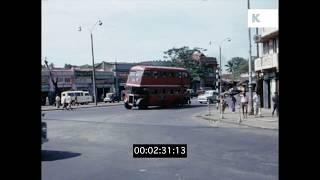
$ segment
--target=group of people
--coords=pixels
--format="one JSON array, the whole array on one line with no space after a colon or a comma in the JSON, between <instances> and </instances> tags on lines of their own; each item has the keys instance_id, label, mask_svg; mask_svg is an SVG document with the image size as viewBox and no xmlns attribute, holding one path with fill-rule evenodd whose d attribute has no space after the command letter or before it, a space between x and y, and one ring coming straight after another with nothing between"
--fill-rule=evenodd
<instances>
[{"instance_id":1,"label":"group of people","mask_svg":"<svg viewBox=\"0 0 320 180\"><path fill-rule=\"evenodd\" d=\"M75 101L74 99L73 101L70 95L67 95L66 98L63 99L62 106L64 110L72 110L72 105L73 105L77 104L78 106L77 99L76 95L75 97ZM55 99L56 103L56 107L59 108L60 108L61 102L61 100L59 96L57 95Z\"/></svg>"},{"instance_id":2,"label":"group of people","mask_svg":"<svg viewBox=\"0 0 320 180\"><path fill-rule=\"evenodd\" d=\"M245 92L241 92L240 95L240 106L242 110L243 117L246 118L248 117L248 104L249 100ZM261 117L260 98L256 93L253 97L253 102L254 114L257 118L259 116ZM275 92L273 98L272 96L273 106L272 116L274 116L275 111L277 116L279 115L279 97L277 92ZM237 101L233 94L232 96L231 94L231 109L232 113L235 113L236 109L236 103ZM222 113L224 113L225 109L228 105L223 95L220 98L220 104L222 109Z\"/></svg>"}]
</instances>

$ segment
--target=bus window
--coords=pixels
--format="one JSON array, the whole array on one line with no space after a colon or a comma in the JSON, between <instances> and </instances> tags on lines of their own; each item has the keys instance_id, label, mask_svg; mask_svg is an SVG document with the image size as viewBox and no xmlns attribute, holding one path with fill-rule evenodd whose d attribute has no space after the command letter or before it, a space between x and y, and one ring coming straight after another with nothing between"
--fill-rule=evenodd
<instances>
[{"instance_id":1,"label":"bus window","mask_svg":"<svg viewBox=\"0 0 320 180\"><path fill-rule=\"evenodd\" d=\"M178 77L181 78L182 78L182 72L178 72Z\"/></svg>"},{"instance_id":2,"label":"bus window","mask_svg":"<svg viewBox=\"0 0 320 180\"><path fill-rule=\"evenodd\" d=\"M154 94L157 94L158 92L156 88L154 91Z\"/></svg>"},{"instance_id":3,"label":"bus window","mask_svg":"<svg viewBox=\"0 0 320 180\"><path fill-rule=\"evenodd\" d=\"M89 93L86 93L83 95L88 96L89 96Z\"/></svg>"},{"instance_id":4,"label":"bus window","mask_svg":"<svg viewBox=\"0 0 320 180\"><path fill-rule=\"evenodd\" d=\"M136 71L136 77L141 77L143 73L143 71Z\"/></svg>"},{"instance_id":5,"label":"bus window","mask_svg":"<svg viewBox=\"0 0 320 180\"><path fill-rule=\"evenodd\" d=\"M136 75L136 71L130 71L129 76L130 77L134 78Z\"/></svg>"},{"instance_id":6,"label":"bus window","mask_svg":"<svg viewBox=\"0 0 320 180\"><path fill-rule=\"evenodd\" d=\"M146 77L151 77L152 75L150 71L144 71L143 76Z\"/></svg>"},{"instance_id":7,"label":"bus window","mask_svg":"<svg viewBox=\"0 0 320 180\"><path fill-rule=\"evenodd\" d=\"M79 93L75 93L75 96L80 96L82 94Z\"/></svg>"},{"instance_id":8,"label":"bus window","mask_svg":"<svg viewBox=\"0 0 320 180\"><path fill-rule=\"evenodd\" d=\"M171 72L167 72L167 77L171 78L172 77L172 73Z\"/></svg>"},{"instance_id":9,"label":"bus window","mask_svg":"<svg viewBox=\"0 0 320 180\"><path fill-rule=\"evenodd\" d=\"M188 78L188 74L185 72L183 72L183 76L184 78Z\"/></svg>"},{"instance_id":10,"label":"bus window","mask_svg":"<svg viewBox=\"0 0 320 180\"><path fill-rule=\"evenodd\" d=\"M161 77L166 78L167 76L167 72L162 72Z\"/></svg>"},{"instance_id":11,"label":"bus window","mask_svg":"<svg viewBox=\"0 0 320 180\"><path fill-rule=\"evenodd\" d=\"M164 95L166 93L166 89L163 89L162 92Z\"/></svg>"},{"instance_id":12,"label":"bus window","mask_svg":"<svg viewBox=\"0 0 320 180\"><path fill-rule=\"evenodd\" d=\"M80 96L83 96L83 93L80 93Z\"/></svg>"},{"instance_id":13,"label":"bus window","mask_svg":"<svg viewBox=\"0 0 320 180\"><path fill-rule=\"evenodd\" d=\"M172 88L170 91L171 94L174 94L174 90Z\"/></svg>"},{"instance_id":14,"label":"bus window","mask_svg":"<svg viewBox=\"0 0 320 180\"><path fill-rule=\"evenodd\" d=\"M153 76L156 78L158 78L159 74L158 71L153 71Z\"/></svg>"}]
</instances>

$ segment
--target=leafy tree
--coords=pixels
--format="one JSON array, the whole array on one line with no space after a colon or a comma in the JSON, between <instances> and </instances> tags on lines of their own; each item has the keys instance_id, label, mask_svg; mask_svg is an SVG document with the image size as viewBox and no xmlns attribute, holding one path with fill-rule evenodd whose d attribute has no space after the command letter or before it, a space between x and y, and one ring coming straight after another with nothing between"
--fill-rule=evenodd
<instances>
[{"instance_id":1,"label":"leafy tree","mask_svg":"<svg viewBox=\"0 0 320 180\"><path fill-rule=\"evenodd\" d=\"M226 71L230 73L232 73L233 80L233 82L235 78L234 71L234 66L235 66L234 62L230 61L229 60L225 66L227 67Z\"/></svg>"},{"instance_id":2,"label":"leafy tree","mask_svg":"<svg viewBox=\"0 0 320 180\"><path fill-rule=\"evenodd\" d=\"M205 68L203 63L199 60L194 59L194 53L202 54L201 52L206 50L206 49L195 47L191 50L188 46L184 46L180 48L173 48L168 50L164 52L165 56L163 58L168 59L172 62L172 66L181 67L186 68L190 73L192 78L195 79L203 79L208 70L209 69Z\"/></svg>"},{"instance_id":3,"label":"leafy tree","mask_svg":"<svg viewBox=\"0 0 320 180\"><path fill-rule=\"evenodd\" d=\"M233 78L238 77L239 77L241 73L245 73L248 72L249 68L248 67L248 60L245 59L241 57L234 57L230 60L229 60L225 66L227 67L227 71L233 74Z\"/></svg>"},{"instance_id":4,"label":"leafy tree","mask_svg":"<svg viewBox=\"0 0 320 180\"><path fill-rule=\"evenodd\" d=\"M71 69L72 67L72 65L70 64L65 64L64 67L66 69Z\"/></svg>"},{"instance_id":5,"label":"leafy tree","mask_svg":"<svg viewBox=\"0 0 320 180\"><path fill-rule=\"evenodd\" d=\"M52 69L56 66L52 63L49 64L50 69Z\"/></svg>"}]
</instances>

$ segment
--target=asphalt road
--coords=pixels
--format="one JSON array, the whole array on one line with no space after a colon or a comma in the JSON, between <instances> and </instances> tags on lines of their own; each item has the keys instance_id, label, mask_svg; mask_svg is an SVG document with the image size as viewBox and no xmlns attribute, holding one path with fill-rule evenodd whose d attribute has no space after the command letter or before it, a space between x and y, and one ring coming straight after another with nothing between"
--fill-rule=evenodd
<instances>
[{"instance_id":1,"label":"asphalt road","mask_svg":"<svg viewBox=\"0 0 320 180\"><path fill-rule=\"evenodd\" d=\"M48 126L48 134L49 142L42 145L42 180L90 180L125 179L136 180L145 179L149 180L166 179L186 180L193 179L238 180L278 180L278 131L249 128L229 127L211 127L207 121L193 117L198 113L206 110L207 106L193 101L191 106L183 108L172 108L168 109L152 108L145 110L132 109L127 111L123 106L116 106L93 108L86 108L69 111L47 111L45 119ZM131 146L136 143L147 144L188 144L188 157L183 159L133 159Z\"/></svg>"}]
</instances>

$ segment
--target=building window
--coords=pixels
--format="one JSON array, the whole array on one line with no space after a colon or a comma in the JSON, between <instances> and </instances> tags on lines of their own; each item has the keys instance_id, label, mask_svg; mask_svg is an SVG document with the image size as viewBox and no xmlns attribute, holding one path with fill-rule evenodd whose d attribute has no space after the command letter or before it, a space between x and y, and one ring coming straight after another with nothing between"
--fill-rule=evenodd
<instances>
[{"instance_id":1,"label":"building window","mask_svg":"<svg viewBox=\"0 0 320 180\"><path fill-rule=\"evenodd\" d=\"M273 52L276 53L277 53L277 40L275 39L273 39Z\"/></svg>"},{"instance_id":2,"label":"building window","mask_svg":"<svg viewBox=\"0 0 320 180\"><path fill-rule=\"evenodd\" d=\"M269 46L268 44L269 48L268 46L269 50L269 54L272 54L274 52L273 49L274 48L273 45L273 40L269 40Z\"/></svg>"},{"instance_id":3,"label":"building window","mask_svg":"<svg viewBox=\"0 0 320 180\"><path fill-rule=\"evenodd\" d=\"M65 82L70 82L72 80L69 78L65 78Z\"/></svg>"},{"instance_id":4,"label":"building window","mask_svg":"<svg viewBox=\"0 0 320 180\"><path fill-rule=\"evenodd\" d=\"M265 42L263 45L263 54L269 54L269 42Z\"/></svg>"}]
</instances>

